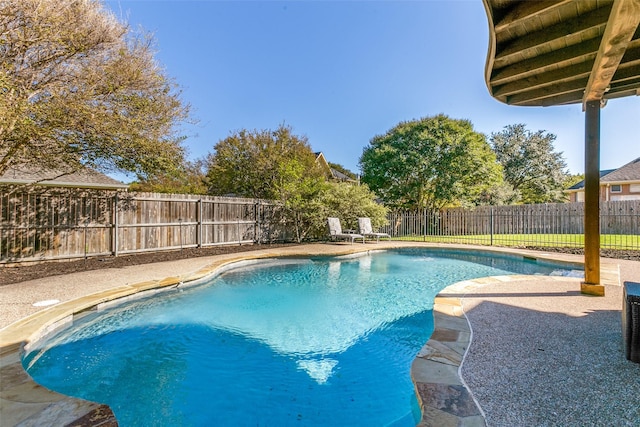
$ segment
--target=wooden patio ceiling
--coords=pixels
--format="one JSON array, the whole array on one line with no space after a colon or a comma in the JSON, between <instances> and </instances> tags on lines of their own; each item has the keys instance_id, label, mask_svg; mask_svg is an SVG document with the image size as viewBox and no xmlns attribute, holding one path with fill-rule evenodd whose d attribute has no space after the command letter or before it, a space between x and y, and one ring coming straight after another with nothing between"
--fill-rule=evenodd
<instances>
[{"instance_id":1,"label":"wooden patio ceiling","mask_svg":"<svg viewBox=\"0 0 640 427\"><path fill-rule=\"evenodd\" d=\"M485 73L486 84L493 97L509 105L530 106L546 106L581 103L585 114L585 280L581 284L581 292L604 296L604 287L600 284L599 183L600 110L607 99L640 94L640 0L483 0L489 23L490 42ZM628 126L638 126L635 122Z\"/></svg>"},{"instance_id":2,"label":"wooden patio ceiling","mask_svg":"<svg viewBox=\"0 0 640 427\"><path fill-rule=\"evenodd\" d=\"M640 94L640 0L524 0L483 0L489 22L490 43L485 72L485 78L489 91L493 97L509 105L530 106L547 106L578 103Z\"/></svg>"}]
</instances>

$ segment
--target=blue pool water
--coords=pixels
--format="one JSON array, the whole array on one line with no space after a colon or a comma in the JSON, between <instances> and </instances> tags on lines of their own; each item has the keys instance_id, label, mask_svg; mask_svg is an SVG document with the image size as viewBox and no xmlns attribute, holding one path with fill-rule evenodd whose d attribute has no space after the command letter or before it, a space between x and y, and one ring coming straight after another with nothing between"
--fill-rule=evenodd
<instances>
[{"instance_id":1,"label":"blue pool water","mask_svg":"<svg viewBox=\"0 0 640 427\"><path fill-rule=\"evenodd\" d=\"M409 372L412 360L433 331L432 309L434 297L444 286L466 279L503 274L550 274L560 267L524 261L513 257L439 250L403 249L353 257L264 261L232 269L198 286L179 288L88 315L44 342L24 357L23 365L38 383L62 393L110 405L122 426L414 426L421 418Z\"/></svg>"}]
</instances>

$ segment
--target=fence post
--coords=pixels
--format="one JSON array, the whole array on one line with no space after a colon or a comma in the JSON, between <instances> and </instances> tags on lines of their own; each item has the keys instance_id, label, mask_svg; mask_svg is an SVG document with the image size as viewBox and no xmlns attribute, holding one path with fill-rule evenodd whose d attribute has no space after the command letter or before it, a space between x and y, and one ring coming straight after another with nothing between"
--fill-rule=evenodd
<instances>
[{"instance_id":1,"label":"fence post","mask_svg":"<svg viewBox=\"0 0 640 427\"><path fill-rule=\"evenodd\" d=\"M203 203L201 198L197 200L197 222L196 239L197 247L200 248L202 247L202 238L203 226L202 222L203 210Z\"/></svg>"},{"instance_id":2,"label":"fence post","mask_svg":"<svg viewBox=\"0 0 640 427\"><path fill-rule=\"evenodd\" d=\"M114 196L113 211L113 226L112 247L112 252L114 256L118 256L118 248L119 244L118 237L118 225L119 227L118 219L119 215L118 214L118 192L116 192Z\"/></svg>"},{"instance_id":3,"label":"fence post","mask_svg":"<svg viewBox=\"0 0 640 427\"><path fill-rule=\"evenodd\" d=\"M254 239L256 243L260 244L261 243L261 239L260 232L261 234L260 213L261 215L260 208L260 199L258 199L254 205L254 209L255 215L254 214L255 221L254 225L255 223Z\"/></svg>"},{"instance_id":4,"label":"fence post","mask_svg":"<svg viewBox=\"0 0 640 427\"><path fill-rule=\"evenodd\" d=\"M490 245L493 246L494 234L494 210L492 206L490 209Z\"/></svg>"},{"instance_id":5,"label":"fence post","mask_svg":"<svg viewBox=\"0 0 640 427\"><path fill-rule=\"evenodd\" d=\"M423 210L423 242L426 242L427 230L427 210L425 207Z\"/></svg>"}]
</instances>

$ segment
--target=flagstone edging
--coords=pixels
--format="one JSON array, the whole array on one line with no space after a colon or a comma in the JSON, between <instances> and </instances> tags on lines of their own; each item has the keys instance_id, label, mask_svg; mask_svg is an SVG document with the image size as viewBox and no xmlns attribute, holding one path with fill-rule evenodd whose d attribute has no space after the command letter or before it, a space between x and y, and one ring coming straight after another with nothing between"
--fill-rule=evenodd
<instances>
[{"instance_id":1,"label":"flagstone edging","mask_svg":"<svg viewBox=\"0 0 640 427\"><path fill-rule=\"evenodd\" d=\"M422 412L422 419L417 427L444 427L449 426L482 427L486 426L485 416L480 406L462 379L460 369L472 340L472 332L462 306L462 298L471 291L481 287L493 284L521 280L529 280L534 276L522 275L512 275L508 276L494 276L458 282L443 289L434 299L434 330L429 340L419 352L412 364L411 373ZM545 276L545 280L575 281L579 279L558 276Z\"/></svg>"}]
</instances>

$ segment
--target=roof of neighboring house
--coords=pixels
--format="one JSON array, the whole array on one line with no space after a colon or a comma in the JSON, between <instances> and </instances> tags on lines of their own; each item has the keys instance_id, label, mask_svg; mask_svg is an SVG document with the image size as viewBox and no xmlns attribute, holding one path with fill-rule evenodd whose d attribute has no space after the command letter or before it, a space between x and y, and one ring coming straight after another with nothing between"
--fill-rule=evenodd
<instances>
[{"instance_id":1,"label":"roof of neighboring house","mask_svg":"<svg viewBox=\"0 0 640 427\"><path fill-rule=\"evenodd\" d=\"M54 187L90 188L99 189L127 189L128 185L123 183L97 171L88 168L83 170L70 173L64 173L64 171L48 170L43 170L28 166L21 166L19 167L12 167L0 176L0 184L16 184L18 185L35 183L39 185Z\"/></svg>"},{"instance_id":2,"label":"roof of neighboring house","mask_svg":"<svg viewBox=\"0 0 640 427\"><path fill-rule=\"evenodd\" d=\"M617 169L604 170L600 171L600 184L606 183L632 181L640 181L640 157ZM584 180L572 186L567 190L579 190L584 188Z\"/></svg>"},{"instance_id":3,"label":"roof of neighboring house","mask_svg":"<svg viewBox=\"0 0 640 427\"><path fill-rule=\"evenodd\" d=\"M339 180L342 181L355 182L355 180L347 175L335 169L331 168L331 172L334 178Z\"/></svg>"},{"instance_id":4,"label":"roof of neighboring house","mask_svg":"<svg viewBox=\"0 0 640 427\"><path fill-rule=\"evenodd\" d=\"M568 190L576 190L584 188L584 180L581 181L568 188ZM608 170L601 170L599 174L601 179L602 179L602 177L616 170L614 169L610 169Z\"/></svg>"},{"instance_id":5,"label":"roof of neighboring house","mask_svg":"<svg viewBox=\"0 0 640 427\"><path fill-rule=\"evenodd\" d=\"M315 152L316 160L326 172L328 176L332 175L332 172L330 167L327 161L322 152Z\"/></svg>"},{"instance_id":6,"label":"roof of neighboring house","mask_svg":"<svg viewBox=\"0 0 640 427\"><path fill-rule=\"evenodd\" d=\"M634 160L604 176L601 181L606 182L635 181L640 181L640 157Z\"/></svg>"},{"instance_id":7,"label":"roof of neighboring house","mask_svg":"<svg viewBox=\"0 0 640 427\"><path fill-rule=\"evenodd\" d=\"M329 177L341 181L352 182L356 182L354 179L343 173L333 168L332 169L324 156L323 152L315 152L316 157L316 161L320 163L324 169L328 172Z\"/></svg>"}]
</instances>

